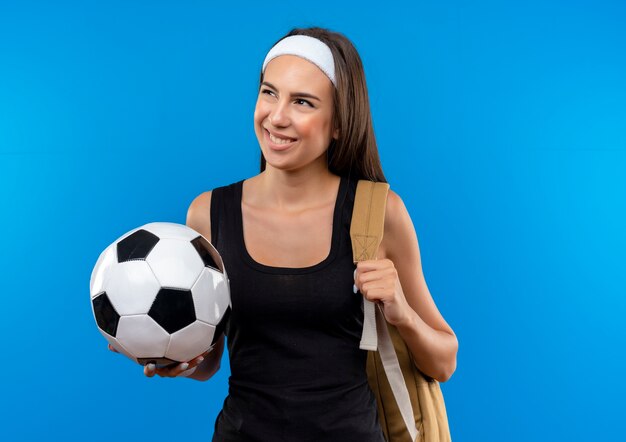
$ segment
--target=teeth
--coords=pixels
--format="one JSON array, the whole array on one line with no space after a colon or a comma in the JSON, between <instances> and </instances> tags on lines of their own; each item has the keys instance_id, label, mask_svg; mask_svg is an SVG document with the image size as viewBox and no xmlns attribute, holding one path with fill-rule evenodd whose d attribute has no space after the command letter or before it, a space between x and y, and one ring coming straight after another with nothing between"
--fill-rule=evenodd
<instances>
[{"instance_id":1,"label":"teeth","mask_svg":"<svg viewBox=\"0 0 626 442\"><path fill-rule=\"evenodd\" d=\"M284 139L276 137L270 133L268 131L270 140L276 144L286 144L290 143L295 140L289 139Z\"/></svg>"}]
</instances>

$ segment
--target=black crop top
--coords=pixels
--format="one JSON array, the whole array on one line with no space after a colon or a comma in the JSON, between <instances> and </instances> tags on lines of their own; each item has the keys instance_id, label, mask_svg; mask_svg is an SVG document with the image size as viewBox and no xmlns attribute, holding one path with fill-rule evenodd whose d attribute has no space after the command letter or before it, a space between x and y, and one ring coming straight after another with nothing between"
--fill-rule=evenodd
<instances>
[{"instance_id":1,"label":"black crop top","mask_svg":"<svg viewBox=\"0 0 626 442\"><path fill-rule=\"evenodd\" d=\"M354 268L349 232L356 182L342 176L334 209L331 251L324 260L312 266L303 268L284 268L267 266L255 261L247 252L243 237L241 203L242 181L214 189L211 200L211 227L212 243L222 256L230 282L232 309L226 332L231 371L228 396L216 421L213 441L292 441L385 442L378 420L375 398L367 382L366 367L367 352L359 349L363 320L362 295L352 293Z\"/></svg>"}]
</instances>

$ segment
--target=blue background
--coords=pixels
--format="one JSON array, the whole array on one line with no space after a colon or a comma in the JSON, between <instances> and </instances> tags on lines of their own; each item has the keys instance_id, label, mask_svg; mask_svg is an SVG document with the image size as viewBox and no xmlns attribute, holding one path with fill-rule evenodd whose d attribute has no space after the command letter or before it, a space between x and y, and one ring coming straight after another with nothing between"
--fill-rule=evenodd
<instances>
[{"instance_id":1,"label":"blue background","mask_svg":"<svg viewBox=\"0 0 626 442\"><path fill-rule=\"evenodd\" d=\"M2 382L0 428L1 440L210 440L213 424L227 390L228 363L206 384L186 379L147 379L135 364L109 351L92 318L89 302L89 276L100 252L122 233L150 221L184 222L188 205L198 193L258 174L259 149L252 126L258 75L264 55L273 42L294 26L321 26L340 31L353 40L364 62L382 165L390 183L408 207L419 238L425 276L435 302L459 338L458 368L443 387L453 439L457 441L617 440L623 418L626 279L626 3L615 1L531 0L526 2L464 1L363 4L359 2L315 2L213 5L206 1L184 2L3 1L0 5L0 221L2 232Z\"/></svg>"}]
</instances>

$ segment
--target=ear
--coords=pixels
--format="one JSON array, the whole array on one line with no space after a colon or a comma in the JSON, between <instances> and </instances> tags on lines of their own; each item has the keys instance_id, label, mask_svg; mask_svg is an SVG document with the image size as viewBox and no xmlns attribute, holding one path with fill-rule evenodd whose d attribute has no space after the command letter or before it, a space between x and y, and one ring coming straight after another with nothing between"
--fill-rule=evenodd
<instances>
[{"instance_id":1,"label":"ear","mask_svg":"<svg viewBox=\"0 0 626 442\"><path fill-rule=\"evenodd\" d=\"M339 129L335 129L332 136L333 139L338 140L339 136Z\"/></svg>"}]
</instances>

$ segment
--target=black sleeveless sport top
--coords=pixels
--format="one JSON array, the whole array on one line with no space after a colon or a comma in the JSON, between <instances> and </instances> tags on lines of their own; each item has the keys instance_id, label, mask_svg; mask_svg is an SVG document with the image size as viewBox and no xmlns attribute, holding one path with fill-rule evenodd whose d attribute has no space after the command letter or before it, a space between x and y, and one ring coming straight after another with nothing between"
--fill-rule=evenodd
<instances>
[{"instance_id":1,"label":"black sleeveless sport top","mask_svg":"<svg viewBox=\"0 0 626 442\"><path fill-rule=\"evenodd\" d=\"M341 177L333 218L332 242L330 252L323 261L305 268L284 268L267 266L255 261L246 250L243 235L241 205L242 181L214 189L211 200L211 227L212 243L222 256L230 282L232 309L226 331L231 371L228 396L216 421L213 441L294 441L385 442L378 420L375 398L367 382L366 367L367 352L359 349L363 320L362 295L352 293L354 268L349 231L357 181Z\"/></svg>"}]
</instances>

